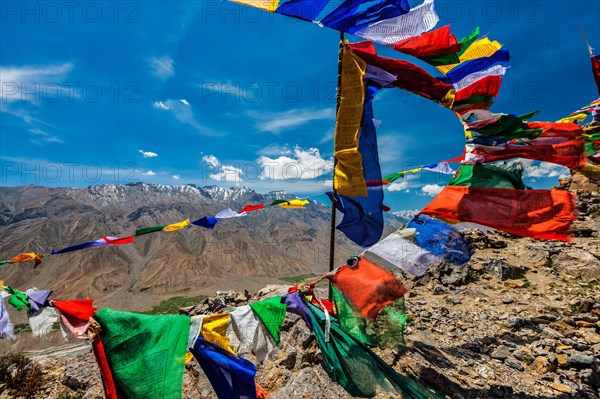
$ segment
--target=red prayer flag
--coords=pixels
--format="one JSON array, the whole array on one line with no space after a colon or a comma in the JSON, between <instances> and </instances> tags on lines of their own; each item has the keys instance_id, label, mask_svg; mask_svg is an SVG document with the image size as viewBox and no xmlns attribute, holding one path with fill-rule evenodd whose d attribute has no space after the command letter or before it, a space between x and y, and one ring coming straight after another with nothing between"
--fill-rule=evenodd
<instances>
[{"instance_id":1,"label":"red prayer flag","mask_svg":"<svg viewBox=\"0 0 600 399\"><path fill-rule=\"evenodd\" d=\"M392 47L397 51L417 57L423 57L445 55L460 52L462 44L457 42L456 36L450 33L450 26L448 25L425 33L418 36L405 39L395 43Z\"/></svg>"},{"instance_id":2,"label":"red prayer flag","mask_svg":"<svg viewBox=\"0 0 600 399\"><path fill-rule=\"evenodd\" d=\"M459 186L447 186L442 191L432 202L423 209L421 213L454 221L475 222L499 230L518 235L542 239L552 239L568 241L571 224L576 219L576 209L574 203L574 196L567 191L551 190L521 190Z\"/></svg>"},{"instance_id":3,"label":"red prayer flag","mask_svg":"<svg viewBox=\"0 0 600 399\"><path fill-rule=\"evenodd\" d=\"M474 145L473 154L483 155L485 163L514 158L522 158L536 160L553 163L573 169L579 168L585 164L586 160L583 140L573 140L557 144L537 144L541 141L533 140L524 145L514 145L510 144L503 146L494 146Z\"/></svg>"},{"instance_id":4,"label":"red prayer flag","mask_svg":"<svg viewBox=\"0 0 600 399\"><path fill-rule=\"evenodd\" d=\"M372 42L368 41L364 41L359 43L349 44L349 48L360 58L368 64L378 67L396 76L396 80L392 84L398 87L431 100L437 102L446 107L451 107L453 100L450 94L454 89L452 85L441 81L433 77L423 69L409 62L405 61L378 56Z\"/></svg>"},{"instance_id":5,"label":"red prayer flag","mask_svg":"<svg viewBox=\"0 0 600 399\"><path fill-rule=\"evenodd\" d=\"M133 242L134 236L124 237L123 238L111 239L103 235L102 239L103 239L111 245L120 245L129 244Z\"/></svg>"},{"instance_id":6,"label":"red prayer flag","mask_svg":"<svg viewBox=\"0 0 600 399\"><path fill-rule=\"evenodd\" d=\"M540 137L561 137L569 139L576 139L580 137L583 133L582 127L576 123L566 123L544 122L536 122L534 121L525 123L525 129L537 129L541 128L543 131Z\"/></svg>"},{"instance_id":7,"label":"red prayer flag","mask_svg":"<svg viewBox=\"0 0 600 399\"><path fill-rule=\"evenodd\" d=\"M238 212L241 213L255 211L257 210L264 209L265 205L263 204L260 204L256 205L247 205L241 210Z\"/></svg>"},{"instance_id":8,"label":"red prayer flag","mask_svg":"<svg viewBox=\"0 0 600 399\"><path fill-rule=\"evenodd\" d=\"M99 368L105 392L106 399L127 399L127 397L119 386L116 384L106 356L103 344L99 335L96 335L92 342L92 346L94 355Z\"/></svg>"},{"instance_id":9,"label":"red prayer flag","mask_svg":"<svg viewBox=\"0 0 600 399\"><path fill-rule=\"evenodd\" d=\"M461 90L457 91L455 97L455 101L461 101L469 98L474 96L497 97L499 92L502 81L502 76L489 76L477 81Z\"/></svg>"},{"instance_id":10,"label":"red prayer flag","mask_svg":"<svg viewBox=\"0 0 600 399\"><path fill-rule=\"evenodd\" d=\"M52 301L52 305L60 311L62 315L65 315L69 320L69 321L73 320L87 323L97 309L93 307L93 299L84 299L82 300L56 301Z\"/></svg>"},{"instance_id":11,"label":"red prayer flag","mask_svg":"<svg viewBox=\"0 0 600 399\"><path fill-rule=\"evenodd\" d=\"M375 264L365 258L360 258L356 267L345 266L341 268L332 276L328 276L331 283L351 301L364 317L374 320L382 308L390 304L397 299L401 298L407 291L406 287L397 279L393 273L379 267Z\"/></svg>"},{"instance_id":12,"label":"red prayer flag","mask_svg":"<svg viewBox=\"0 0 600 399\"><path fill-rule=\"evenodd\" d=\"M599 95L600 95L600 53L599 55L593 56L591 57L592 67L593 76L596 83Z\"/></svg>"}]
</instances>

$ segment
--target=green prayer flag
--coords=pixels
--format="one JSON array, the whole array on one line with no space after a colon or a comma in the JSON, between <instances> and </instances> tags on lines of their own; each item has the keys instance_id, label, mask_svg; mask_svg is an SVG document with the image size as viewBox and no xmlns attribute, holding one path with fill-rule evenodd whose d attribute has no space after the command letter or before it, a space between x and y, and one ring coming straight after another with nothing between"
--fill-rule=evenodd
<instances>
[{"instance_id":1,"label":"green prayer flag","mask_svg":"<svg viewBox=\"0 0 600 399\"><path fill-rule=\"evenodd\" d=\"M451 54L446 54L434 56L423 56L418 58L422 60L433 66L439 66L456 64L460 63L459 57L457 53L449 53Z\"/></svg>"},{"instance_id":2,"label":"green prayer flag","mask_svg":"<svg viewBox=\"0 0 600 399\"><path fill-rule=\"evenodd\" d=\"M498 165L480 164L462 164L455 175L448 184L452 186L468 186L477 187L496 188L517 189L522 190L527 188L522 180L523 167L520 163L516 163L511 167Z\"/></svg>"},{"instance_id":3,"label":"green prayer flag","mask_svg":"<svg viewBox=\"0 0 600 399\"><path fill-rule=\"evenodd\" d=\"M391 183L405 176L405 173L399 172L397 172L383 177L382 180L385 180Z\"/></svg>"},{"instance_id":4,"label":"green prayer flag","mask_svg":"<svg viewBox=\"0 0 600 399\"><path fill-rule=\"evenodd\" d=\"M383 349L395 349L405 345L404 336L404 332L406 325L406 316L404 302L404 298L399 298L381 309L374 321L364 318L348 298L336 288L332 286L332 296L336 307L337 319L342 329L348 334L358 341L366 345L372 346L376 346Z\"/></svg>"},{"instance_id":5,"label":"green prayer flag","mask_svg":"<svg viewBox=\"0 0 600 399\"><path fill-rule=\"evenodd\" d=\"M494 137L509 140L517 138L521 138L536 139L543 131L543 129L525 129L525 127L523 119L528 119L536 114L537 110L533 112L522 116L509 115L505 114L500 116L499 119L482 127L470 127L468 130L476 133L476 135L487 137Z\"/></svg>"},{"instance_id":6,"label":"green prayer flag","mask_svg":"<svg viewBox=\"0 0 600 399\"><path fill-rule=\"evenodd\" d=\"M165 225L159 225L157 226L148 227L140 229L139 229L135 231L134 236L138 236L150 233L161 231L167 226Z\"/></svg>"},{"instance_id":7,"label":"green prayer flag","mask_svg":"<svg viewBox=\"0 0 600 399\"><path fill-rule=\"evenodd\" d=\"M267 206L273 206L281 204L287 203L290 201L284 200L276 200L274 201Z\"/></svg>"},{"instance_id":8,"label":"green prayer flag","mask_svg":"<svg viewBox=\"0 0 600 399\"><path fill-rule=\"evenodd\" d=\"M8 260L3 260L5 261L0 261L0 267L1 267L6 264L11 262Z\"/></svg>"},{"instance_id":9,"label":"green prayer flag","mask_svg":"<svg viewBox=\"0 0 600 399\"><path fill-rule=\"evenodd\" d=\"M269 299L249 304L249 305L259 318L273 338L276 344L279 345L280 341L280 331L281 331L287 310L287 304L281 302L281 296L277 296Z\"/></svg>"},{"instance_id":10,"label":"green prayer flag","mask_svg":"<svg viewBox=\"0 0 600 399\"><path fill-rule=\"evenodd\" d=\"M493 102L494 98L490 96L486 96L476 95L463 100L455 101L453 105L455 107L462 105L469 104L491 103Z\"/></svg>"},{"instance_id":11,"label":"green prayer flag","mask_svg":"<svg viewBox=\"0 0 600 399\"><path fill-rule=\"evenodd\" d=\"M333 285L331 286L332 294L336 310L337 319L342 329L357 340L367 345L373 345L373 341L367 332L367 320L353 307L348 299L337 289Z\"/></svg>"},{"instance_id":12,"label":"green prayer flag","mask_svg":"<svg viewBox=\"0 0 600 399\"><path fill-rule=\"evenodd\" d=\"M357 397L373 397L380 391L389 391L393 388L396 392L401 393L403 398L422 399L443 399L443 397L432 392L417 382L398 373L368 348L354 339L342 330L336 318L330 316L330 331L329 342L325 341L325 332L326 318L324 312L315 306L305 301L306 306L314 328L314 333L323 358L324 368L332 380L338 383L350 394Z\"/></svg>"},{"instance_id":13,"label":"green prayer flag","mask_svg":"<svg viewBox=\"0 0 600 399\"><path fill-rule=\"evenodd\" d=\"M184 367L184 363L190 326L190 317L177 315L163 315L155 316L119 311L108 308L104 308L97 311L95 317L101 327L100 335L110 367L116 381L129 398L142 399L181 399Z\"/></svg>"},{"instance_id":14,"label":"green prayer flag","mask_svg":"<svg viewBox=\"0 0 600 399\"><path fill-rule=\"evenodd\" d=\"M17 290L7 286L5 289L8 293L12 294L8 301L17 311L24 307L26 308L28 312L31 311L29 300L26 294Z\"/></svg>"},{"instance_id":15,"label":"green prayer flag","mask_svg":"<svg viewBox=\"0 0 600 399\"><path fill-rule=\"evenodd\" d=\"M460 40L459 41L462 45L461 50L456 54L460 57L479 37L480 33L480 27L478 26L468 35Z\"/></svg>"}]
</instances>

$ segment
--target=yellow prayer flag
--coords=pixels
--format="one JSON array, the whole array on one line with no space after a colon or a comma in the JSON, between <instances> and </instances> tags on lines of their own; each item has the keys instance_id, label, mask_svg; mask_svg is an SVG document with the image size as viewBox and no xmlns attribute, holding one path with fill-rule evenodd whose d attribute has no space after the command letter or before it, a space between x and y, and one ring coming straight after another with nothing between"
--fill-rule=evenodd
<instances>
[{"instance_id":1,"label":"yellow prayer flag","mask_svg":"<svg viewBox=\"0 0 600 399\"><path fill-rule=\"evenodd\" d=\"M8 262L11 263L16 263L29 260L34 260L36 259L36 255L35 252L31 252L33 253L22 253L16 256Z\"/></svg>"},{"instance_id":2,"label":"yellow prayer flag","mask_svg":"<svg viewBox=\"0 0 600 399\"><path fill-rule=\"evenodd\" d=\"M334 139L334 156L337 162L334 173L334 188L338 194L350 196L367 196L367 189L362 166L362 157L358 149L358 141L364 103L364 84L363 79L366 69L366 63L355 55L348 47L344 46L343 51L341 85L341 99L337 115Z\"/></svg>"},{"instance_id":3,"label":"yellow prayer flag","mask_svg":"<svg viewBox=\"0 0 600 399\"><path fill-rule=\"evenodd\" d=\"M295 200L286 201L288 202L277 204L281 207L284 208L297 209L304 208L305 205L309 203L309 201L305 199L293 199Z\"/></svg>"},{"instance_id":4,"label":"yellow prayer flag","mask_svg":"<svg viewBox=\"0 0 600 399\"><path fill-rule=\"evenodd\" d=\"M189 225L191 220L187 219L181 222L168 225L162 229L166 232L175 231L181 229Z\"/></svg>"},{"instance_id":5,"label":"yellow prayer flag","mask_svg":"<svg viewBox=\"0 0 600 399\"><path fill-rule=\"evenodd\" d=\"M212 343L234 354L236 354L230 346L230 341L226 336L226 334L229 322L229 313L223 313L221 314L215 314L204 317L202 323L201 334L203 338Z\"/></svg>"},{"instance_id":6,"label":"yellow prayer flag","mask_svg":"<svg viewBox=\"0 0 600 399\"><path fill-rule=\"evenodd\" d=\"M275 12L279 4L279 0L230 0L237 3L242 4L272 12Z\"/></svg>"},{"instance_id":7,"label":"yellow prayer flag","mask_svg":"<svg viewBox=\"0 0 600 399\"><path fill-rule=\"evenodd\" d=\"M192 353L188 351L185 356L184 361L186 364L193 360L194 358Z\"/></svg>"},{"instance_id":8,"label":"yellow prayer flag","mask_svg":"<svg viewBox=\"0 0 600 399\"><path fill-rule=\"evenodd\" d=\"M596 181L600 180L600 166L598 166L590 164L587 164L582 167L576 170L585 176L591 179Z\"/></svg>"},{"instance_id":9,"label":"yellow prayer flag","mask_svg":"<svg viewBox=\"0 0 600 399\"><path fill-rule=\"evenodd\" d=\"M467 61L480 58L487 57L492 55L502 47L500 43L496 41L490 41L487 37L478 40L471 44L463 54L459 57L460 63L456 64L441 65L436 67L439 71L445 74L452 69L461 63Z\"/></svg>"},{"instance_id":10,"label":"yellow prayer flag","mask_svg":"<svg viewBox=\"0 0 600 399\"><path fill-rule=\"evenodd\" d=\"M581 122L585 120L588 116L588 114L586 113L579 113L577 114L571 115L561 119L556 122L559 123L564 123Z\"/></svg>"}]
</instances>

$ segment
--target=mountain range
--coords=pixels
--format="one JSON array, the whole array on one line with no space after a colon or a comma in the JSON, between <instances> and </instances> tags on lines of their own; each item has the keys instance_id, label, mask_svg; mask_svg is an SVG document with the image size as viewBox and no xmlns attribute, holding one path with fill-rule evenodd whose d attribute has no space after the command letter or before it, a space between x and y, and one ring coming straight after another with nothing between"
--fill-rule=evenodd
<instances>
[{"instance_id":1,"label":"mountain range","mask_svg":"<svg viewBox=\"0 0 600 399\"><path fill-rule=\"evenodd\" d=\"M141 310L170 297L210 294L219 289L257 289L282 277L322 273L327 271L329 259L330 208L314 200L304 209L285 209L274 207L250 213L247 217L223 220L213 231L197 227L167 233L163 232L137 237L132 245L95 248L58 255L48 255L54 250L107 236L121 237L131 235L138 228L166 224L213 215L228 207L238 211L246 204L269 203L274 200L296 198L281 191L260 194L246 187L199 187L192 185L174 186L138 183L126 185L109 184L84 188L51 188L36 186L3 187L0 191L0 259L8 259L21 252L45 253L44 262L35 271L30 262L5 265L0 272L0 278L10 285L23 289L32 287L55 290L53 297L57 299L93 298L98 306L113 306L126 310ZM362 250L338 232L336 243L336 265L343 264L348 255L358 253ZM411 217L414 211L387 214L387 231L398 227Z\"/></svg>"}]
</instances>

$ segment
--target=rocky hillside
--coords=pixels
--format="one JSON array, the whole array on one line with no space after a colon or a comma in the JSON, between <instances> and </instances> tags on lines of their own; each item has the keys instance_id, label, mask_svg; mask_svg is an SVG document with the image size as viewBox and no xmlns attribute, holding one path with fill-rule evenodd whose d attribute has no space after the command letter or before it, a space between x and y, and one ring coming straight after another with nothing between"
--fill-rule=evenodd
<instances>
[{"instance_id":1,"label":"rocky hillside","mask_svg":"<svg viewBox=\"0 0 600 399\"><path fill-rule=\"evenodd\" d=\"M576 176L562 182L561 188L579 191L579 216L574 228L575 236L572 243L541 241L473 229L465 233L475 249L473 259L461 267L441 263L419 279L404 278L411 289L406 301L409 322L406 334L407 346L399 351L379 351L380 355L397 369L449 398L523 398L527 399L574 398L600 398L600 198L597 185ZM330 380L324 371L316 342L300 319L289 317L284 326L281 346L259 370L256 380L276 398L349 398L348 394ZM39 397L56 398L79 391L83 398L102 398L102 387L89 345L70 343L71 347L31 353L45 375ZM264 298L282 291L286 287L271 287L254 294L235 291L221 293L192 308L181 310L188 313L210 313ZM192 361L185 366L184 398L215 398L214 393L199 367ZM6 389L0 397L10 397ZM380 398L390 398L389 394L381 394Z\"/></svg>"}]
</instances>

